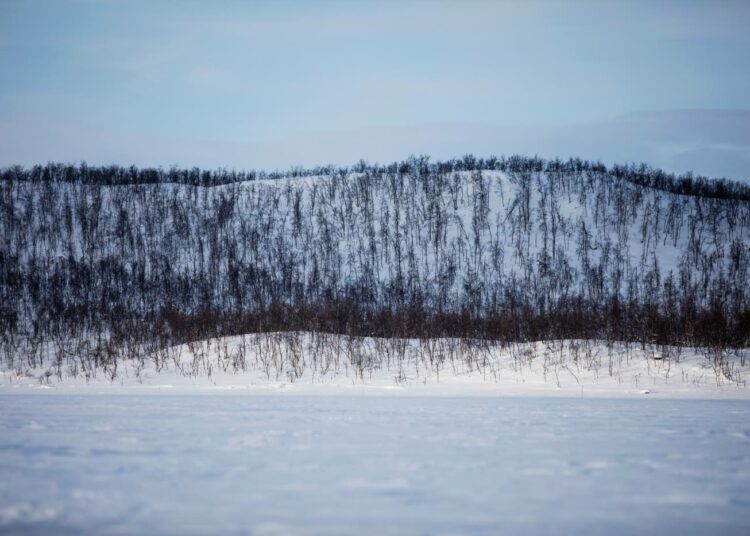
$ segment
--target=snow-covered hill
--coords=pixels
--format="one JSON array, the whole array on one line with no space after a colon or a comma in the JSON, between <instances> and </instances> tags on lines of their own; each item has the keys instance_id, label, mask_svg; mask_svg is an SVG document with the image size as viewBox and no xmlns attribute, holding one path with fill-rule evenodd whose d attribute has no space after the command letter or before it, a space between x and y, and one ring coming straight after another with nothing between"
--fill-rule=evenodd
<instances>
[{"instance_id":1,"label":"snow-covered hill","mask_svg":"<svg viewBox=\"0 0 750 536\"><path fill-rule=\"evenodd\" d=\"M464 161L432 164L420 158L393 165L299 171L270 179L252 175L203 175L199 172L142 172L120 168L51 167L4 171L0 183L0 329L3 333L2 356L7 363L21 355L29 365L45 367L50 359L66 364L73 356L94 362L97 368L186 342L237 334L276 331L307 331L390 338L457 338L512 342L565 339L616 340L723 349L749 346L750 323L750 198L740 185L678 179L647 168L613 169L581 161L564 163L525 159L476 161L467 157Z\"/></svg>"}]
</instances>

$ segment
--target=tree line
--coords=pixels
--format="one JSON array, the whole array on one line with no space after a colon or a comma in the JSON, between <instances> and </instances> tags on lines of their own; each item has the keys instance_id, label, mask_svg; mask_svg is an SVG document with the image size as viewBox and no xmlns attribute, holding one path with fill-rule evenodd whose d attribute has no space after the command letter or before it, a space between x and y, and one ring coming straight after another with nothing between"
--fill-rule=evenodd
<instances>
[{"instance_id":1,"label":"tree line","mask_svg":"<svg viewBox=\"0 0 750 536\"><path fill-rule=\"evenodd\" d=\"M369 164L362 160L351 167L321 166L311 168L293 167L288 171L240 170L222 168L215 170L195 168L187 169L139 168L135 166L89 166L84 162L77 164L51 163L29 167L13 166L0 169L0 180L4 181L69 182L104 185L126 185L171 183L198 186L215 186L239 182L297 177L324 176L368 171L373 174L417 172L423 174L446 173L466 171L538 172L577 173L588 172L609 173L616 178L644 186L682 195L709 197L750 201L750 186L743 183L722 178L710 178L689 172L679 175L652 168L645 164L613 165L610 171L604 163L572 158L565 161L558 159L547 160L537 157L525 157L521 156L478 158L468 154L461 158L432 163L429 157L423 155L387 165Z\"/></svg>"}]
</instances>

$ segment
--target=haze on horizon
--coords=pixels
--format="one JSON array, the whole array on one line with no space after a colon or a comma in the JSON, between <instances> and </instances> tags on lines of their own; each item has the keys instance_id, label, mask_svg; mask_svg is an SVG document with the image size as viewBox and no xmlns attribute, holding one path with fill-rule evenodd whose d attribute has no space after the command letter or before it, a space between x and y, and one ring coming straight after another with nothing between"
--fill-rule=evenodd
<instances>
[{"instance_id":1,"label":"haze on horizon","mask_svg":"<svg viewBox=\"0 0 750 536\"><path fill-rule=\"evenodd\" d=\"M444 159L470 152L480 155L521 153L552 157L578 156L607 163L641 161L673 171L750 180L750 6L745 2L482 2L185 2L11 1L0 3L0 166L58 161L103 164L285 169L295 165L349 164L359 159L383 162L421 153Z\"/></svg>"}]
</instances>

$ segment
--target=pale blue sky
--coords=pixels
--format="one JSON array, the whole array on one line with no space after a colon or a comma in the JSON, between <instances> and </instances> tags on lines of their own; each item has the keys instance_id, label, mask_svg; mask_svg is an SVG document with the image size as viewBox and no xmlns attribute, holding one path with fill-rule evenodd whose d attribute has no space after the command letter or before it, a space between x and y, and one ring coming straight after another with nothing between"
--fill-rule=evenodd
<instances>
[{"instance_id":1,"label":"pale blue sky","mask_svg":"<svg viewBox=\"0 0 750 536\"><path fill-rule=\"evenodd\" d=\"M384 161L426 151L441 159L471 151L479 154L538 153L544 156L579 155L590 159L644 161L670 169L750 178L750 2L479 2L296 2L0 1L0 164L87 160L92 163L285 168L295 164L350 163L359 158Z\"/></svg>"}]
</instances>

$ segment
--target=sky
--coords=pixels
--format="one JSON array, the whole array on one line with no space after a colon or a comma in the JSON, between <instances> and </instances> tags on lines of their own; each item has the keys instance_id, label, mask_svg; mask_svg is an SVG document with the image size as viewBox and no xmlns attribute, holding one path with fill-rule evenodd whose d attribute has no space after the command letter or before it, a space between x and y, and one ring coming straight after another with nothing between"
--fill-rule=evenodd
<instances>
[{"instance_id":1,"label":"sky","mask_svg":"<svg viewBox=\"0 0 750 536\"><path fill-rule=\"evenodd\" d=\"M87 161L91 164L286 169L295 165L350 164L360 159L385 163L415 154L430 154L435 160L471 153L479 155L537 154L546 157L576 156L606 162L644 162L676 172L689 171L750 181L750 2L630 1L376 1L179 2L98 0L1 0L0 5L0 165Z\"/></svg>"}]
</instances>

